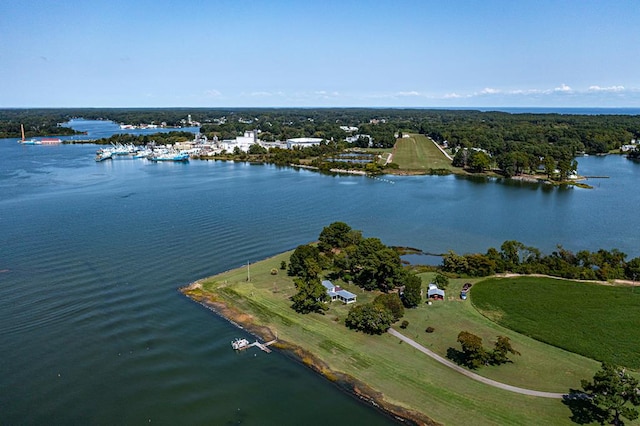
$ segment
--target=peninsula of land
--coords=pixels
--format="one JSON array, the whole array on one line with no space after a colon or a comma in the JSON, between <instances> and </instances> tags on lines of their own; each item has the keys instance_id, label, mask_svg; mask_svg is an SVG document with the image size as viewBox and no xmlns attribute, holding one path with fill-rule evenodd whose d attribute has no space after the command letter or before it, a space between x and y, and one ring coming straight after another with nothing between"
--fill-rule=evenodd
<instances>
[{"instance_id":1,"label":"peninsula of land","mask_svg":"<svg viewBox=\"0 0 640 426\"><path fill-rule=\"evenodd\" d=\"M295 251L291 251L196 282L181 289L183 294L265 341L278 340L273 346L318 372L341 388L356 395L394 416L414 424L572 424L572 405L562 396L580 387L581 380L592 376L598 365L598 361L558 348L572 339L560 333L548 339L513 322L513 317L499 317L493 303L504 304L504 312L523 309L509 307L508 298L491 296L493 289L505 296L512 294L508 289L517 286L524 297L518 300L528 306L537 298L535 287L562 303L574 291L591 293L600 301L617 300L632 287L607 286L569 281L566 286L556 279L539 277L499 278L501 285L485 284L483 278L451 278L443 296L427 303L423 300L414 308L405 310L403 320L392 325L389 333L372 335L344 328L354 306L371 304L382 291L365 291L354 284L333 279L338 288L355 297L328 302L322 312L301 314L292 309L292 300L299 290L299 282L287 272L287 265ZM466 376L447 363L456 359L456 337L464 329L491 343L498 335L506 336L520 355L503 365L487 365ZM546 307L552 302L546 297L543 303L530 308L525 315L540 315L539 326L545 330ZM640 298L631 297L621 310L621 315L627 315L640 305ZM423 283L438 281L434 270L428 268L418 274ZM475 297L465 300L470 285L478 288L477 307ZM592 328L593 310L583 324ZM608 327L605 317L608 311L604 305L602 327ZM552 321L566 321L562 313ZM575 322L580 315L567 311ZM576 333L583 325L576 325L570 332ZM633 347L619 352L628 352L633 358ZM588 342L592 347L601 346L596 342ZM633 342L635 337L631 336L626 341Z\"/></svg>"}]
</instances>

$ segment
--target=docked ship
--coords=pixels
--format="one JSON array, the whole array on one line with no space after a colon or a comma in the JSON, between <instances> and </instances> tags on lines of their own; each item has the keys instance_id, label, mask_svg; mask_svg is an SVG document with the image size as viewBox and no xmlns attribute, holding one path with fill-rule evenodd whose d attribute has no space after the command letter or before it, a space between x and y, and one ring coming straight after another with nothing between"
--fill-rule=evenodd
<instances>
[{"instance_id":1,"label":"docked ship","mask_svg":"<svg viewBox=\"0 0 640 426\"><path fill-rule=\"evenodd\" d=\"M112 159L114 153L109 150L98 150L96 154L95 160L96 162L100 162L105 160Z\"/></svg>"},{"instance_id":2,"label":"docked ship","mask_svg":"<svg viewBox=\"0 0 640 426\"><path fill-rule=\"evenodd\" d=\"M40 144L46 145L61 144L62 142L62 140L58 138L43 138L40 142L42 143Z\"/></svg>"},{"instance_id":3,"label":"docked ship","mask_svg":"<svg viewBox=\"0 0 640 426\"><path fill-rule=\"evenodd\" d=\"M32 138L28 140L25 139L25 136L24 127L21 123L21 140L19 141L18 142L24 145L38 145L42 144L42 142L38 140Z\"/></svg>"},{"instance_id":4,"label":"docked ship","mask_svg":"<svg viewBox=\"0 0 640 426\"><path fill-rule=\"evenodd\" d=\"M170 153L165 153L156 155L152 155L152 156L148 158L152 161L166 161L181 162L185 162L189 161L189 153L174 153L168 152Z\"/></svg>"}]
</instances>

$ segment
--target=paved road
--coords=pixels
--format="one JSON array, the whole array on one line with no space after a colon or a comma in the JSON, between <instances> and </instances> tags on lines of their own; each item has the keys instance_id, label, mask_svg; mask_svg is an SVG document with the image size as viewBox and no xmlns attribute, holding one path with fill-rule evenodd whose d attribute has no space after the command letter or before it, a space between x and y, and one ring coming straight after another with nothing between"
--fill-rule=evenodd
<instances>
[{"instance_id":1,"label":"paved road","mask_svg":"<svg viewBox=\"0 0 640 426\"><path fill-rule=\"evenodd\" d=\"M542 397L547 398L561 399L566 394L560 393L544 392L521 388L505 384L486 378L463 368L452 362L444 358L395 330L390 328L388 333L398 338L444 365L455 370L464 375L479 382L505 390L530 396Z\"/></svg>"}]
</instances>

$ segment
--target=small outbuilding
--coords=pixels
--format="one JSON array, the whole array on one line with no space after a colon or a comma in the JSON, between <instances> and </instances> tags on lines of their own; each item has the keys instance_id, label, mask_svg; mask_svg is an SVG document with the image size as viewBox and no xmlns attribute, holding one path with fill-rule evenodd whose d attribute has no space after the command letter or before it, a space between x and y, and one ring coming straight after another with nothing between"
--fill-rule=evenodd
<instances>
[{"instance_id":1,"label":"small outbuilding","mask_svg":"<svg viewBox=\"0 0 640 426\"><path fill-rule=\"evenodd\" d=\"M439 289L435 283L430 283L428 287L427 296L428 299L444 300L445 296L445 292L443 289Z\"/></svg>"}]
</instances>

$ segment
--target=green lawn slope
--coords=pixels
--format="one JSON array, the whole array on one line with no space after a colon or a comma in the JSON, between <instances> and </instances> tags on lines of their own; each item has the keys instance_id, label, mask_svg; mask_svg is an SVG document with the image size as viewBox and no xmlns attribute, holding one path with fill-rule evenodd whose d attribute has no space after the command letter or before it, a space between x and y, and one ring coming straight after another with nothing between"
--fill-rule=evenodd
<instances>
[{"instance_id":1,"label":"green lawn slope","mask_svg":"<svg viewBox=\"0 0 640 426\"><path fill-rule=\"evenodd\" d=\"M430 139L423 135L419 134L411 134L410 137L400 138L396 142L393 153L392 162L399 165L400 170L407 171L428 172L432 169L448 170L452 172L462 172L462 169L451 166L451 162Z\"/></svg>"},{"instance_id":2,"label":"green lawn slope","mask_svg":"<svg viewBox=\"0 0 640 426\"><path fill-rule=\"evenodd\" d=\"M640 289L628 286L613 286L540 277L518 277L514 278L494 278L483 281L474 286L471 291L473 304L487 317L502 325L538 340L596 360L609 362L634 369L640 369Z\"/></svg>"},{"instance_id":3,"label":"green lawn slope","mask_svg":"<svg viewBox=\"0 0 640 426\"><path fill-rule=\"evenodd\" d=\"M350 307L333 302L325 315L316 314L300 315L291 310L289 297L296 292L292 281L280 267L282 261L288 261L290 252L250 265L251 281L247 282L247 267L239 268L201 281L184 293L197 300L207 300L233 307L242 313L241 322L268 327L280 340L299 346L320 358L334 372L341 372L365 383L390 403L422 413L439 423L484 425L497 424L571 424L571 411L559 400L520 395L486 385L468 378L440 364L390 335L372 336L349 330L343 324ZM445 300L429 305L422 303L418 308L406 311L405 319L411 324L404 330L394 326L400 332L444 356L450 347L460 348L455 337L463 329L483 337L488 347L499 334L510 337L514 347L523 354L512 363L499 367L485 367L478 370L479 374L516 386L549 392L563 392L579 387L580 379L591 378L599 365L594 361L540 342L505 328L484 317L467 301L459 301L458 294L464 280L452 280ZM358 303L370 302L376 294L364 292L356 287L343 285L358 296ZM432 275L423 274L424 289ZM435 327L434 333L424 333L427 326Z\"/></svg>"}]
</instances>

